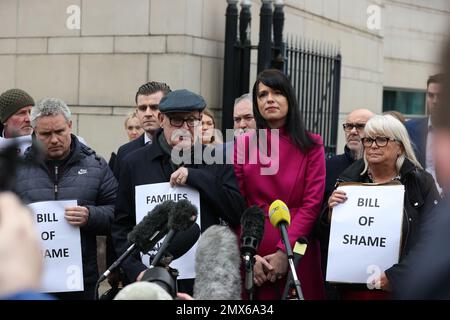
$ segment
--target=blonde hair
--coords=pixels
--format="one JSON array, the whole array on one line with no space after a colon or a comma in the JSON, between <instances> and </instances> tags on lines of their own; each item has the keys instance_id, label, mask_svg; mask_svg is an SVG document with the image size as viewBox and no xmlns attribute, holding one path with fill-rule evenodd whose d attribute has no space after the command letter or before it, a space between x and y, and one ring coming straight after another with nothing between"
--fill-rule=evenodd
<instances>
[{"instance_id":1,"label":"blonde hair","mask_svg":"<svg viewBox=\"0 0 450 320\"><path fill-rule=\"evenodd\" d=\"M132 113L131 111L125 119L124 124L126 130L127 128L127 124L128 120L132 119L133 118L137 118L139 121L139 117L138 119L136 111L133 111Z\"/></svg>"},{"instance_id":2,"label":"blonde hair","mask_svg":"<svg viewBox=\"0 0 450 320\"><path fill-rule=\"evenodd\" d=\"M405 127L398 119L391 115L375 115L369 119L365 126L364 132L367 137L374 138L379 135L391 138L402 144L403 153L397 158L396 165L397 172L399 172L406 157L417 167L422 169L422 167L415 156L408 133ZM368 167L368 163L364 155L365 167L361 174L362 175L367 172Z\"/></svg>"}]
</instances>

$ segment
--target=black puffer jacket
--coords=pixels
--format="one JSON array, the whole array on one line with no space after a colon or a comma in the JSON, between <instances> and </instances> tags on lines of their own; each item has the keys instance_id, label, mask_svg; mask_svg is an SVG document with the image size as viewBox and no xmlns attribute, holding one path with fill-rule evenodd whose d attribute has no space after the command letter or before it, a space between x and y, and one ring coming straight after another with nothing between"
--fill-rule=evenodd
<instances>
[{"instance_id":1,"label":"black puffer jacket","mask_svg":"<svg viewBox=\"0 0 450 320\"><path fill-rule=\"evenodd\" d=\"M391 289L395 289L398 277L403 272L404 268L402 261L416 243L418 238L418 233L420 225L428 218L432 210L436 205L440 199L433 177L426 171L418 168L409 160L406 158L400 170L400 182L405 186L404 209L404 213L402 229L402 236L400 262L385 271L386 275L389 280ZM367 173L361 176L360 174L364 168L364 160L360 159L354 163L340 175L338 182L370 182ZM322 213L321 220L323 225L327 225L328 206Z\"/></svg>"},{"instance_id":2,"label":"black puffer jacket","mask_svg":"<svg viewBox=\"0 0 450 320\"><path fill-rule=\"evenodd\" d=\"M15 187L15 191L26 204L40 201L63 200L77 199L79 206L86 206L89 210L89 217L87 225L81 228L81 241L84 279L85 285L95 283L98 277L96 236L109 234L111 222L113 218L117 187L117 181L105 160L99 156L91 149L80 142L73 134L72 137L71 152L59 171L59 177L49 169L48 163L41 160L36 164L32 164L32 155L29 148L24 157L30 165L19 168Z\"/></svg>"}]
</instances>

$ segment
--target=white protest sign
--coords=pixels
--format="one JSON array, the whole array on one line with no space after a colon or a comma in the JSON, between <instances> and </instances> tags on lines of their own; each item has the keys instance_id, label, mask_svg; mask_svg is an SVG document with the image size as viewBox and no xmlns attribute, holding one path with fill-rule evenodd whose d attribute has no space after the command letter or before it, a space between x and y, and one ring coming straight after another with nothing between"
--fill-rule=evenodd
<instances>
[{"instance_id":1,"label":"white protest sign","mask_svg":"<svg viewBox=\"0 0 450 320\"><path fill-rule=\"evenodd\" d=\"M136 219L136 223L139 223L148 212L152 210L155 206L167 200L171 200L176 202L184 199L188 200L197 208L198 212L196 223L201 227L200 215L200 196L198 191L192 187L184 186L177 186L172 188L168 182L166 183L162 183L142 185L135 187ZM185 254L171 263L170 266L178 270L179 274L178 279L188 279L195 278L195 254L197 247L197 242L186 254ZM142 262L147 266L149 266L150 257L156 255L157 250L151 250L148 254L142 255ZM164 238L157 244L156 248L159 248Z\"/></svg>"},{"instance_id":2,"label":"white protest sign","mask_svg":"<svg viewBox=\"0 0 450 320\"><path fill-rule=\"evenodd\" d=\"M342 186L337 189L346 192L347 201L334 207L332 215L326 280L333 282L356 283L370 283L374 276L379 276L382 272L398 262L399 258L403 212L404 186L400 185L352 185ZM380 274L372 275L375 271Z\"/></svg>"},{"instance_id":3,"label":"white protest sign","mask_svg":"<svg viewBox=\"0 0 450 320\"><path fill-rule=\"evenodd\" d=\"M48 201L29 204L29 206L34 213L34 216L42 244L44 261L44 269L41 290L43 292L59 292L80 291L84 291L83 276L82 255L81 250L80 229L69 224L64 217L65 208L78 205L76 200L68 200L66 201Z\"/></svg>"},{"instance_id":4,"label":"white protest sign","mask_svg":"<svg viewBox=\"0 0 450 320\"><path fill-rule=\"evenodd\" d=\"M6 149L8 147L12 145L16 145L18 154L23 155L27 148L31 146L32 142L32 136L30 135L25 135L27 136L23 136L12 138L6 138L0 137L0 150Z\"/></svg>"}]
</instances>

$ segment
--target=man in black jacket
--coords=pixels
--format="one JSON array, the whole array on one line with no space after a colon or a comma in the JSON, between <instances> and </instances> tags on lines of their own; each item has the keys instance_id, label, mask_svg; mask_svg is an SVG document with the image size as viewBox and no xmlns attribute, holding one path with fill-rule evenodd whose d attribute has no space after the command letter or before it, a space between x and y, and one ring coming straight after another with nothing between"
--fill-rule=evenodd
<instances>
[{"instance_id":1,"label":"man in black jacket","mask_svg":"<svg viewBox=\"0 0 450 320\"><path fill-rule=\"evenodd\" d=\"M98 278L96 235L108 235L113 216L117 187L117 182L105 160L99 156L91 149L80 142L71 132L72 124L70 110L64 102L58 99L49 98L41 101L31 110L31 122L36 135L36 143L40 143L45 153L45 159L32 159L33 155L29 148L25 156L28 165L21 167L18 171L15 190L25 203L56 200L77 200L77 205L65 208L65 218L70 225L80 228L84 286L84 291L61 293L56 296L62 299L93 299L95 284Z\"/></svg>"},{"instance_id":2,"label":"man in black jacket","mask_svg":"<svg viewBox=\"0 0 450 320\"><path fill-rule=\"evenodd\" d=\"M200 197L201 231L205 230L211 225L225 222L231 226L237 226L245 206L244 201L240 193L232 166L221 164L206 164L200 156L201 161L197 158L189 163L180 164L172 155L180 151L191 153L194 148L194 142L198 142L196 136L200 127L202 112L206 104L201 96L186 90L176 90L166 95L161 101L159 107L161 112L160 117L162 129L157 131L152 144L136 150L123 160L119 183L119 187L112 233L113 241L117 254L121 254L128 248L127 235L132 229L136 223L135 187L142 185L168 182L173 186L181 186L186 185L198 190ZM146 267L141 261L139 255L134 255L124 261L122 266L129 280L134 281L140 280ZM179 291L192 294L193 286L193 279L178 281Z\"/></svg>"},{"instance_id":3,"label":"man in black jacket","mask_svg":"<svg viewBox=\"0 0 450 320\"><path fill-rule=\"evenodd\" d=\"M162 97L171 91L170 87L164 83L152 81L141 86L138 90L135 97L136 107L136 114L145 132L140 137L121 146L118 150L114 165L114 174L117 179L119 179L122 161L125 156L149 143L152 143L153 137L156 131L160 128L159 111L158 106Z\"/></svg>"}]
</instances>

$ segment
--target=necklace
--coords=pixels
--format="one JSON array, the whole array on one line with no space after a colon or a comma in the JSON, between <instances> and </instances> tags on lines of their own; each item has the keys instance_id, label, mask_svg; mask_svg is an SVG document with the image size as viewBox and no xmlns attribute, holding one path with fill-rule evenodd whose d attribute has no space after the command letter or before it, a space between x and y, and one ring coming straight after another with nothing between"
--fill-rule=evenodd
<instances>
[{"instance_id":1,"label":"necklace","mask_svg":"<svg viewBox=\"0 0 450 320\"><path fill-rule=\"evenodd\" d=\"M389 181L400 181L401 177L400 174L397 174L393 176ZM368 177L371 183L376 183L374 178L373 177L373 176L369 170L368 172Z\"/></svg>"}]
</instances>

